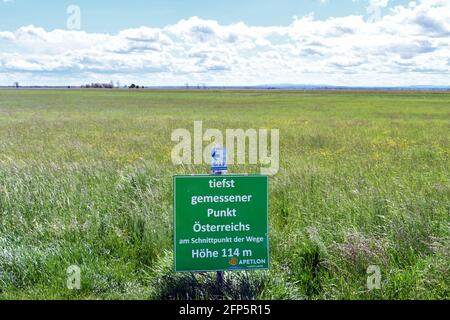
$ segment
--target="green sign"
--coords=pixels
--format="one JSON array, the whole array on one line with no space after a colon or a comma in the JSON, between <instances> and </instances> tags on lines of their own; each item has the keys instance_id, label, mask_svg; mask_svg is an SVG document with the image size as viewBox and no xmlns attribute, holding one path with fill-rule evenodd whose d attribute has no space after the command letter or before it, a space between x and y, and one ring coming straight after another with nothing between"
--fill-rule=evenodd
<instances>
[{"instance_id":1,"label":"green sign","mask_svg":"<svg viewBox=\"0 0 450 320\"><path fill-rule=\"evenodd\" d=\"M198 272L269 269L268 210L268 176L217 175L198 176L174 176L174 234L175 272Z\"/></svg>"}]
</instances>

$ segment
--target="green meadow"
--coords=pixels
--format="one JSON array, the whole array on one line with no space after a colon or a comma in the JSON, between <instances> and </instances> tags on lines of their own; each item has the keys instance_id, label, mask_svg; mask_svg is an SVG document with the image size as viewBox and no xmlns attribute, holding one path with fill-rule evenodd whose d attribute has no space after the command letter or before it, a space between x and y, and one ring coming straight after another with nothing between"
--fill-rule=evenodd
<instances>
[{"instance_id":1,"label":"green meadow","mask_svg":"<svg viewBox=\"0 0 450 320\"><path fill-rule=\"evenodd\" d=\"M0 299L450 299L450 233L450 92L321 92L259 91L19 90L0 90ZM208 166L174 166L171 161L171 132L179 127L193 130L193 122L202 120L205 128L280 129L280 171L270 179L270 219L271 271L226 273L223 288L215 286L215 274L177 274L173 273L172 176L176 174L208 173ZM67 286L67 267L78 265L81 271L81 290L69 290ZM377 266L381 273L381 289L369 290L367 284L369 266ZM258 165L230 166L230 173L259 173Z\"/></svg>"}]
</instances>

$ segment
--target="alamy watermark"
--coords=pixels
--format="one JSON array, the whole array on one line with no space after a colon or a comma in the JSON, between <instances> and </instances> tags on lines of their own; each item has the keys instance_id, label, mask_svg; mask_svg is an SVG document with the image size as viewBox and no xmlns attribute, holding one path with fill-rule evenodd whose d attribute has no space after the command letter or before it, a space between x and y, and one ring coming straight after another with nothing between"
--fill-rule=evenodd
<instances>
[{"instance_id":1,"label":"alamy watermark","mask_svg":"<svg viewBox=\"0 0 450 320\"><path fill-rule=\"evenodd\" d=\"M225 146L227 150L227 159L228 165L243 165L245 164L261 166L260 173L267 175L274 175L279 172L280 162L279 148L280 138L280 133L279 129L226 129L224 135L221 130L215 129L209 129L203 130L203 121L195 121L192 134L189 129L177 129L172 132L171 141L177 143L172 150L171 155L172 161L174 165L194 165L211 164L211 151L215 148ZM207 147L204 143L208 143Z\"/></svg>"},{"instance_id":2,"label":"alamy watermark","mask_svg":"<svg viewBox=\"0 0 450 320\"><path fill-rule=\"evenodd\" d=\"M375 265L370 265L367 270L367 274L369 275L367 278L367 287L369 291L378 290L382 289L381 288L381 270L379 266Z\"/></svg>"},{"instance_id":3,"label":"alamy watermark","mask_svg":"<svg viewBox=\"0 0 450 320\"><path fill-rule=\"evenodd\" d=\"M68 18L66 24L68 30L80 30L81 28L81 8L77 5L69 5L66 10L67 15L68 13Z\"/></svg>"},{"instance_id":4,"label":"alamy watermark","mask_svg":"<svg viewBox=\"0 0 450 320\"><path fill-rule=\"evenodd\" d=\"M368 15L367 22L370 23L374 23L378 22L382 20L382 9L387 7L389 3L389 0L371 0L369 1L369 5L366 10L366 11Z\"/></svg>"},{"instance_id":5,"label":"alamy watermark","mask_svg":"<svg viewBox=\"0 0 450 320\"><path fill-rule=\"evenodd\" d=\"M80 290L81 288L81 270L79 266L76 265L72 265L67 268L66 274L67 272L67 282L66 282L68 290Z\"/></svg>"}]
</instances>

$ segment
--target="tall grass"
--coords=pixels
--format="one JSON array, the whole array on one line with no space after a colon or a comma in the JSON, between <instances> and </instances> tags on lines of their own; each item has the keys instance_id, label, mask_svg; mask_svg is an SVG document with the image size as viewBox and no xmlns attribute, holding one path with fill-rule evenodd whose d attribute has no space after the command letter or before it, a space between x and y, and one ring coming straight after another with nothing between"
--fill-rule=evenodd
<instances>
[{"instance_id":1,"label":"tall grass","mask_svg":"<svg viewBox=\"0 0 450 320\"><path fill-rule=\"evenodd\" d=\"M108 299L413 299L449 299L449 212L449 153L450 93L445 93L209 92L47 91L0 90L0 299ZM172 175L182 173L206 173L208 168L204 166L174 167L170 160L172 129L193 127L193 120L202 120L207 128L279 128L281 132L281 171L271 179L270 212L272 270L268 272L226 274L224 287L216 288L214 274L174 274L172 270ZM366 285L368 265L378 265L382 273L382 290L369 291ZM77 264L81 269L81 290L68 290L66 268ZM230 172L258 172L258 167L233 165Z\"/></svg>"}]
</instances>

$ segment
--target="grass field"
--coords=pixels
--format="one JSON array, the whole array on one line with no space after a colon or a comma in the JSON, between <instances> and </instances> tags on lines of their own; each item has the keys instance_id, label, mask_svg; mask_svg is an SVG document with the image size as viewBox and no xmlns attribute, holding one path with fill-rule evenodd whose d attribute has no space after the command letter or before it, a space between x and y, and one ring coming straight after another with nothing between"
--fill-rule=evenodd
<instances>
[{"instance_id":1,"label":"grass field","mask_svg":"<svg viewBox=\"0 0 450 320\"><path fill-rule=\"evenodd\" d=\"M0 90L0 299L128 299L219 298L282 299L450 299L449 267L450 225L450 93L380 92L372 93L336 92L202 91L100 91ZM214 274L173 274L172 269L172 175L183 173L206 173L207 166L175 167L171 161L171 132L177 128L192 129L194 120L202 120L206 128L278 128L281 132L281 170L270 181L270 216L272 271L266 272L226 274L224 289L219 291L214 285ZM70 291L66 286L66 270L71 264L81 267L81 290ZM381 271L381 290L368 291L366 271L369 265L378 265ZM230 172L258 173L259 169L253 166L232 166Z\"/></svg>"}]
</instances>

